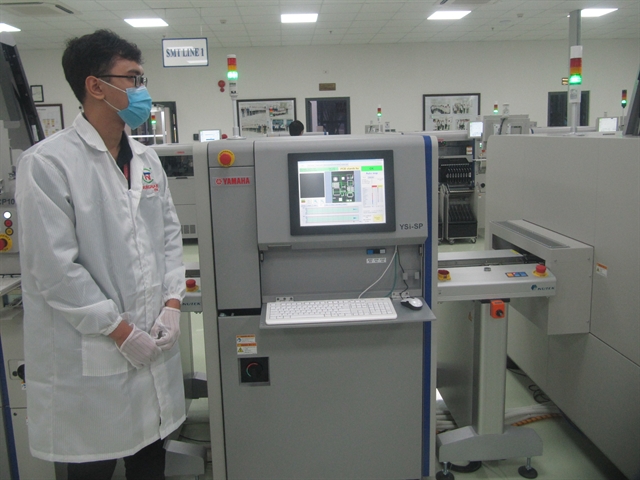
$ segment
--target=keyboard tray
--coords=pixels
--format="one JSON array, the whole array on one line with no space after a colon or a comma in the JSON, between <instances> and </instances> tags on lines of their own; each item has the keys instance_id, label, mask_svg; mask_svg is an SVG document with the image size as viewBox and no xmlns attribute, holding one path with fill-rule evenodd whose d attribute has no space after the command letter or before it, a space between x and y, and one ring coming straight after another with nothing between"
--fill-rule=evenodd
<instances>
[{"instance_id":1,"label":"keyboard tray","mask_svg":"<svg viewBox=\"0 0 640 480\"><path fill-rule=\"evenodd\" d=\"M267 329L297 328L314 327L342 327L370 325L383 325L404 323L434 321L436 317L428 306L423 298L419 297L423 302L423 307L419 310L412 310L406 307L402 306L399 299L393 299L392 303L397 313L397 318L386 320L376 320L372 321L368 320L360 321L336 322L331 322L325 321L321 323L294 323L278 325L267 325L265 321L267 305L263 303L260 322L260 329Z\"/></svg>"}]
</instances>

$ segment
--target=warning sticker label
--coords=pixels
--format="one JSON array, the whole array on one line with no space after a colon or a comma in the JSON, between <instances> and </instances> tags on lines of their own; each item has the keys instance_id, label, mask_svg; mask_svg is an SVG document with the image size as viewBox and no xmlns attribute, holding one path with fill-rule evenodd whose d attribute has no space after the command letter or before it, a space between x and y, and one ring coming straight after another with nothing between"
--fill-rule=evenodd
<instances>
[{"instance_id":1,"label":"warning sticker label","mask_svg":"<svg viewBox=\"0 0 640 480\"><path fill-rule=\"evenodd\" d=\"M257 345L255 335L236 335L236 349L238 355L253 355L257 354Z\"/></svg>"}]
</instances>

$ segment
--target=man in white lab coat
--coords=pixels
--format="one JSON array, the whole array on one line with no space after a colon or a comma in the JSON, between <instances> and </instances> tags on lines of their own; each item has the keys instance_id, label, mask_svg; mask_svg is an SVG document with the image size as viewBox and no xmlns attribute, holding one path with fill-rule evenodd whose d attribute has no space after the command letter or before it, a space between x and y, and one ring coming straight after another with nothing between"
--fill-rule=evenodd
<instances>
[{"instance_id":1,"label":"man in white lab coat","mask_svg":"<svg viewBox=\"0 0 640 480\"><path fill-rule=\"evenodd\" d=\"M154 151L129 138L124 131L125 123L134 129L148 119L151 106L139 48L109 31L102 30L69 41L62 60L65 76L84 109L71 126L28 149L19 160L16 197L20 224L19 232L24 308L24 326L29 444L34 457L68 464L69 479L110 480L118 458L124 458L129 480L164 479L164 452L162 439L178 428L185 418L184 392L178 343L180 308L185 289L181 231L162 166Z\"/></svg>"}]
</instances>

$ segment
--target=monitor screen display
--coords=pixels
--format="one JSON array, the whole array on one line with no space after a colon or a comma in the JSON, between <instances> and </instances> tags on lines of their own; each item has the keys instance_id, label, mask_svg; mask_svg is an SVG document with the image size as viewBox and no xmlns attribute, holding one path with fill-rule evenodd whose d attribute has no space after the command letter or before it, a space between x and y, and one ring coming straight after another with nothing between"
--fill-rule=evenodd
<instances>
[{"instance_id":1,"label":"monitor screen display","mask_svg":"<svg viewBox=\"0 0 640 480\"><path fill-rule=\"evenodd\" d=\"M469 122L469 137L472 138L480 138L482 137L483 129L483 124L482 120L477 122Z\"/></svg>"},{"instance_id":2,"label":"monitor screen display","mask_svg":"<svg viewBox=\"0 0 640 480\"><path fill-rule=\"evenodd\" d=\"M217 129L213 129L215 130L202 130L199 132L199 136L200 142L204 142L220 140L221 138L221 130Z\"/></svg>"},{"instance_id":3,"label":"monitor screen display","mask_svg":"<svg viewBox=\"0 0 640 480\"><path fill-rule=\"evenodd\" d=\"M0 88L0 118L4 123L4 127L8 129L11 149L26 150L34 144L45 138L41 123L31 94L29 86L17 48L10 34L2 33L0 37Z\"/></svg>"},{"instance_id":4,"label":"monitor screen display","mask_svg":"<svg viewBox=\"0 0 640 480\"><path fill-rule=\"evenodd\" d=\"M392 150L375 151L323 152L291 153L288 157L291 235L335 234L350 233L385 232L395 231L395 200Z\"/></svg>"},{"instance_id":5,"label":"monitor screen display","mask_svg":"<svg viewBox=\"0 0 640 480\"><path fill-rule=\"evenodd\" d=\"M618 119L615 117L599 117L598 120L597 132L616 132L618 127Z\"/></svg>"}]
</instances>

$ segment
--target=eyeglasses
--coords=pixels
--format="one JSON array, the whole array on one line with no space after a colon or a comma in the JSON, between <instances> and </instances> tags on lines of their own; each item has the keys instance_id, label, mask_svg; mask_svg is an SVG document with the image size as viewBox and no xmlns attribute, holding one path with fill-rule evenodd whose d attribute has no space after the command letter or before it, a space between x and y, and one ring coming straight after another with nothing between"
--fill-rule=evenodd
<instances>
[{"instance_id":1,"label":"eyeglasses","mask_svg":"<svg viewBox=\"0 0 640 480\"><path fill-rule=\"evenodd\" d=\"M135 87L146 86L148 82L147 76L139 75L100 75L95 78L124 78L133 79Z\"/></svg>"}]
</instances>

